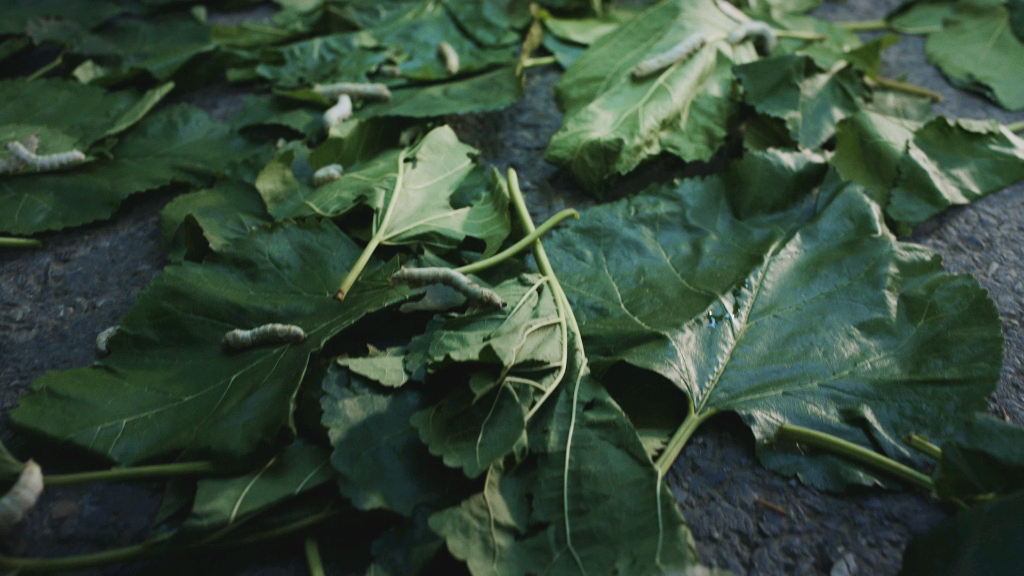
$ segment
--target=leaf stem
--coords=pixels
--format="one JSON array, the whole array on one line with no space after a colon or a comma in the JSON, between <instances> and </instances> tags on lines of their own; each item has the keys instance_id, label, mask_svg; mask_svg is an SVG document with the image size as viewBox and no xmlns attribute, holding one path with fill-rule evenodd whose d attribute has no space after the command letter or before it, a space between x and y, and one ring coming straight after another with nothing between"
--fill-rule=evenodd
<instances>
[{"instance_id":1,"label":"leaf stem","mask_svg":"<svg viewBox=\"0 0 1024 576\"><path fill-rule=\"evenodd\" d=\"M928 441L928 437L918 434L908 434L904 441L907 445L936 460L941 460L942 456L942 450L937 446Z\"/></svg>"},{"instance_id":2,"label":"leaf stem","mask_svg":"<svg viewBox=\"0 0 1024 576\"><path fill-rule=\"evenodd\" d=\"M778 38L786 38L811 41L822 41L827 40L827 35L820 33L796 30L785 30L773 29L772 32Z\"/></svg>"},{"instance_id":3,"label":"leaf stem","mask_svg":"<svg viewBox=\"0 0 1024 576\"><path fill-rule=\"evenodd\" d=\"M1014 132L1020 132L1024 131L1024 120L1004 125L1009 131Z\"/></svg>"},{"instance_id":4,"label":"leaf stem","mask_svg":"<svg viewBox=\"0 0 1024 576\"><path fill-rule=\"evenodd\" d=\"M0 248L39 248L43 246L43 244L40 240L26 238L0 237Z\"/></svg>"},{"instance_id":5,"label":"leaf stem","mask_svg":"<svg viewBox=\"0 0 1024 576\"><path fill-rule=\"evenodd\" d=\"M491 267L531 247L534 241L542 236L564 220L571 218L580 219L577 210L571 208L562 210L551 217L541 225L508 248L491 257L454 269L463 274L471 274Z\"/></svg>"},{"instance_id":6,"label":"leaf stem","mask_svg":"<svg viewBox=\"0 0 1024 576\"><path fill-rule=\"evenodd\" d=\"M103 481L125 481L186 476L204 476L221 475L225 472L224 468L211 462L199 461L143 466L114 468L107 470L62 474L44 475L44 482L46 486L61 486Z\"/></svg>"},{"instance_id":7,"label":"leaf stem","mask_svg":"<svg viewBox=\"0 0 1024 576\"><path fill-rule=\"evenodd\" d=\"M388 201L388 205L383 216L380 221L373 236L360 256L349 271L335 295L336 300L343 301L347 293L351 288L369 261L373 253L383 240L387 232L387 228L395 207L398 203L397 196L402 186L406 152L405 148L398 155L398 170L395 187Z\"/></svg>"},{"instance_id":8,"label":"leaf stem","mask_svg":"<svg viewBox=\"0 0 1024 576\"><path fill-rule=\"evenodd\" d=\"M878 87L901 92L912 95L924 97L932 100L936 102L940 102L944 99L940 93L906 82L880 77L874 78L865 78L865 82L870 86L878 85Z\"/></svg>"},{"instance_id":9,"label":"leaf stem","mask_svg":"<svg viewBox=\"0 0 1024 576\"><path fill-rule=\"evenodd\" d=\"M668 442L663 450L654 463L662 478L666 475L692 435L702 423L718 412L712 410L699 416L695 415L692 401L688 401L688 412L687 416Z\"/></svg>"},{"instance_id":10,"label":"leaf stem","mask_svg":"<svg viewBox=\"0 0 1024 576\"><path fill-rule=\"evenodd\" d=\"M789 440L828 450L887 473L909 483L925 489L930 493L934 493L935 487L931 479L924 474L874 451L835 436L803 427L786 424L782 424L776 433L775 440Z\"/></svg>"},{"instance_id":11,"label":"leaf stem","mask_svg":"<svg viewBox=\"0 0 1024 576\"><path fill-rule=\"evenodd\" d=\"M549 56L533 57L522 60L521 65L521 69L525 69L549 65L557 63L557 58L550 54Z\"/></svg>"},{"instance_id":12,"label":"leaf stem","mask_svg":"<svg viewBox=\"0 0 1024 576\"><path fill-rule=\"evenodd\" d=\"M845 30L853 32L866 31L872 31L887 30L891 28L889 24L886 20L878 19L876 20L848 21L835 23Z\"/></svg>"},{"instance_id":13,"label":"leaf stem","mask_svg":"<svg viewBox=\"0 0 1024 576\"><path fill-rule=\"evenodd\" d=\"M141 543L95 553L56 558L23 558L0 555L0 569L15 572L48 572L78 570L118 562L132 561L159 555L190 553L226 548L268 540L288 535L318 524L339 514L340 510L332 508L282 526L239 539L200 545L183 545L161 546L164 542L173 537L173 533L163 534Z\"/></svg>"},{"instance_id":14,"label":"leaf stem","mask_svg":"<svg viewBox=\"0 0 1024 576\"><path fill-rule=\"evenodd\" d=\"M325 576L325 573L316 538L314 536L310 536L305 539L304 546L307 563L309 570L310 576Z\"/></svg>"}]
</instances>

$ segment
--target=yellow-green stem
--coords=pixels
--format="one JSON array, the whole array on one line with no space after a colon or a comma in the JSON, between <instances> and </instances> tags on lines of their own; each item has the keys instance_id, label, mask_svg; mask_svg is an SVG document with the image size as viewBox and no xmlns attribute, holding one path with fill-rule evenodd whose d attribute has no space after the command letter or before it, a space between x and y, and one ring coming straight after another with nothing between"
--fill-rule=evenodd
<instances>
[{"instance_id":1,"label":"yellow-green stem","mask_svg":"<svg viewBox=\"0 0 1024 576\"><path fill-rule=\"evenodd\" d=\"M310 576L325 576L325 573L316 538L314 536L310 536L305 539L304 546L306 558Z\"/></svg>"},{"instance_id":2,"label":"yellow-green stem","mask_svg":"<svg viewBox=\"0 0 1024 576\"><path fill-rule=\"evenodd\" d=\"M904 441L907 445L936 460L941 460L942 456L942 452L940 448L928 441L928 438L922 435L914 434L909 434Z\"/></svg>"},{"instance_id":3,"label":"yellow-green stem","mask_svg":"<svg viewBox=\"0 0 1024 576\"><path fill-rule=\"evenodd\" d=\"M371 258L373 253L383 240L388 231L388 227L394 208L398 203L397 196L403 185L405 158L406 150L402 149L398 157L398 168L395 186L383 216L380 221L373 236L358 259L348 273L335 295L339 301L343 301L345 297Z\"/></svg>"},{"instance_id":4,"label":"yellow-green stem","mask_svg":"<svg viewBox=\"0 0 1024 576\"><path fill-rule=\"evenodd\" d=\"M891 475L906 482L913 484L926 490L930 493L934 492L935 486L931 479L926 475L905 465L876 452L859 445L822 432L802 427L783 424L779 427L774 440L788 440L823 449L843 456Z\"/></svg>"},{"instance_id":5,"label":"yellow-green stem","mask_svg":"<svg viewBox=\"0 0 1024 576\"><path fill-rule=\"evenodd\" d=\"M835 23L845 30L854 32L887 30L891 27L887 21L879 19L880 20L848 21Z\"/></svg>"},{"instance_id":6,"label":"yellow-green stem","mask_svg":"<svg viewBox=\"0 0 1024 576\"><path fill-rule=\"evenodd\" d=\"M554 56L542 56L540 57L525 58L521 63L520 69L525 69L549 65L557 63L557 58Z\"/></svg>"},{"instance_id":7,"label":"yellow-green stem","mask_svg":"<svg viewBox=\"0 0 1024 576\"><path fill-rule=\"evenodd\" d=\"M1020 132L1024 131L1024 120L1004 125L1009 131L1014 132Z\"/></svg>"},{"instance_id":8,"label":"yellow-green stem","mask_svg":"<svg viewBox=\"0 0 1024 576\"><path fill-rule=\"evenodd\" d=\"M64 53L62 51L54 60L39 69L25 79L26 83L29 83L41 77L61 64L63 60Z\"/></svg>"},{"instance_id":9,"label":"yellow-green stem","mask_svg":"<svg viewBox=\"0 0 1024 576\"><path fill-rule=\"evenodd\" d=\"M881 77L875 78L865 78L865 82L869 85L877 85L878 87L901 92L912 95L924 97L940 103L943 99L943 96L937 92L906 82L889 79Z\"/></svg>"},{"instance_id":10,"label":"yellow-green stem","mask_svg":"<svg viewBox=\"0 0 1024 576\"><path fill-rule=\"evenodd\" d=\"M701 424L717 412L711 411L696 417L694 412L692 402L688 406L688 415L670 439L664 449L655 461L655 466L659 472L659 476L664 477L691 437Z\"/></svg>"},{"instance_id":11,"label":"yellow-green stem","mask_svg":"<svg viewBox=\"0 0 1024 576\"><path fill-rule=\"evenodd\" d=\"M199 461L143 466L115 468L105 470L63 474L44 475L44 485L51 486L73 485L92 482L109 481L128 481L152 479L160 479L185 476L206 476L223 475L232 472L210 462Z\"/></svg>"},{"instance_id":12,"label":"yellow-green stem","mask_svg":"<svg viewBox=\"0 0 1024 576\"><path fill-rule=\"evenodd\" d=\"M827 39L826 35L819 33L795 30L784 30L774 29L773 34L778 38L786 38L811 41L823 41Z\"/></svg>"},{"instance_id":13,"label":"yellow-green stem","mask_svg":"<svg viewBox=\"0 0 1024 576\"><path fill-rule=\"evenodd\" d=\"M534 241L542 236L564 220L571 218L579 219L579 213L574 209L566 209L557 213L546 221L539 227L508 248L488 258L457 268L456 271L465 274L471 274L491 267L531 247Z\"/></svg>"},{"instance_id":14,"label":"yellow-green stem","mask_svg":"<svg viewBox=\"0 0 1024 576\"><path fill-rule=\"evenodd\" d=\"M5 248L38 248L43 246L42 242L36 239L22 238L0 237L0 247Z\"/></svg>"}]
</instances>

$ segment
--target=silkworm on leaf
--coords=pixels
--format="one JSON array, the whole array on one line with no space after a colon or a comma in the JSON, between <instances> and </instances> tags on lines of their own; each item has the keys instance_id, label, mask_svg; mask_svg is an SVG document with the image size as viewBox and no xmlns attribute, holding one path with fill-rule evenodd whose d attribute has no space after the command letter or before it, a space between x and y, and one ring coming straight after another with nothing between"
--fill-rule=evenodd
<instances>
[{"instance_id":1,"label":"silkworm on leaf","mask_svg":"<svg viewBox=\"0 0 1024 576\"><path fill-rule=\"evenodd\" d=\"M331 164L314 171L313 178L314 185L318 187L333 181L340 179L344 170L342 164Z\"/></svg>"},{"instance_id":2,"label":"silkworm on leaf","mask_svg":"<svg viewBox=\"0 0 1024 576\"><path fill-rule=\"evenodd\" d=\"M330 128L339 124L350 117L352 113L352 101L350 96L346 94L341 94L338 98L337 104L336 104L324 112L323 119L325 125Z\"/></svg>"},{"instance_id":3,"label":"silkworm on leaf","mask_svg":"<svg viewBox=\"0 0 1024 576\"><path fill-rule=\"evenodd\" d=\"M636 80L642 79L652 75L670 66L688 59L707 44L704 34L694 33L667 51L638 63L632 72L632 77Z\"/></svg>"},{"instance_id":4,"label":"silkworm on leaf","mask_svg":"<svg viewBox=\"0 0 1024 576\"><path fill-rule=\"evenodd\" d=\"M43 476L40 466L31 459L24 466L18 479L8 493L0 499L0 534L8 534L13 528L35 504L43 489Z\"/></svg>"},{"instance_id":5,"label":"silkworm on leaf","mask_svg":"<svg viewBox=\"0 0 1024 576\"><path fill-rule=\"evenodd\" d=\"M76 148L66 152L46 155L38 155L31 151L21 142L14 141L8 143L6 146L17 158L37 171L48 171L55 170L62 167L82 162L86 160L86 156Z\"/></svg>"},{"instance_id":6,"label":"silkworm on leaf","mask_svg":"<svg viewBox=\"0 0 1024 576\"><path fill-rule=\"evenodd\" d=\"M328 99L335 99L342 95L347 95L351 98L375 100L380 101L389 101L391 98L391 94L387 86L381 83L344 83L325 84L315 84L312 91Z\"/></svg>"},{"instance_id":7,"label":"silkworm on leaf","mask_svg":"<svg viewBox=\"0 0 1024 576\"><path fill-rule=\"evenodd\" d=\"M746 41L751 40L758 55L763 57L769 55L776 45L776 37L771 27L764 22L752 20L736 27L730 34L727 39L730 44L736 45Z\"/></svg>"},{"instance_id":8,"label":"silkworm on leaf","mask_svg":"<svg viewBox=\"0 0 1024 576\"><path fill-rule=\"evenodd\" d=\"M254 347L271 344L276 345L292 343L300 343L305 340L306 334L299 326L274 323L269 323L250 330L237 329L227 332L222 341L222 347L227 351L243 351Z\"/></svg>"},{"instance_id":9,"label":"silkworm on leaf","mask_svg":"<svg viewBox=\"0 0 1024 576\"><path fill-rule=\"evenodd\" d=\"M451 288L463 295L470 303L500 308L506 305L495 291L483 287L475 283L463 274L449 268L433 267L423 268L402 268L391 275L390 279L392 284L406 284L412 286L422 286L432 284L442 284Z\"/></svg>"},{"instance_id":10,"label":"silkworm on leaf","mask_svg":"<svg viewBox=\"0 0 1024 576\"><path fill-rule=\"evenodd\" d=\"M17 156L7 159L0 159L0 174L6 174L18 172L26 167L27 163L22 160ZM33 155L36 152L39 142L38 132L33 132L27 136L22 141L23 148Z\"/></svg>"},{"instance_id":11,"label":"silkworm on leaf","mask_svg":"<svg viewBox=\"0 0 1024 576\"><path fill-rule=\"evenodd\" d=\"M96 338L96 348L97 354L101 357L108 355L110 352L108 344L109 339L117 332L119 326L112 326L105 329L98 334Z\"/></svg>"},{"instance_id":12,"label":"silkworm on leaf","mask_svg":"<svg viewBox=\"0 0 1024 576\"><path fill-rule=\"evenodd\" d=\"M438 44L438 52L444 62L445 70L450 76L458 73L460 67L459 56L453 47L447 41L443 41Z\"/></svg>"}]
</instances>

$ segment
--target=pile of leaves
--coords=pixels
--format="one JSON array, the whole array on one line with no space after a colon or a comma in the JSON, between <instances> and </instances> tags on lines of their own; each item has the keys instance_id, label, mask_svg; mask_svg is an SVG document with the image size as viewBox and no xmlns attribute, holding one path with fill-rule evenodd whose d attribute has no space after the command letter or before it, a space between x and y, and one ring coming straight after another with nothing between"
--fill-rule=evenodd
<instances>
[{"instance_id":1,"label":"pile of leaves","mask_svg":"<svg viewBox=\"0 0 1024 576\"><path fill-rule=\"evenodd\" d=\"M0 230L24 236L107 218L129 194L171 185L190 188L167 205L160 218L171 263L136 299L93 366L46 374L34 382L8 420L46 465L46 453L70 449L112 469L45 476L47 484L171 477L148 544L112 551L103 560L251 542L340 523L376 526L368 574L425 574L458 560L473 574L686 574L700 566L692 538L663 477L694 431L716 413L737 413L753 433L762 465L821 489L915 486L963 508L1013 494L951 520L975 527L1023 506L1024 429L982 414L1000 376L1003 344L996 307L974 278L944 273L938 255L897 237L952 205L965 204L1024 178L1024 141L999 123L933 117L928 100L896 91L877 73L889 36L866 44L841 26L804 15L816 2L667 0L640 11L583 2L280 0L281 9L267 24L213 25L206 10L169 1L93 3L18 2L0 18L0 56L14 71L40 53L60 51L53 63L0 82L0 129L7 143L38 136L40 155L79 149L86 160L51 170L19 165L13 152L0 151L16 170L0 177ZM570 210L536 229L515 178L487 166L439 117L502 108L518 100L529 67L556 63L567 67L557 91L566 118L545 153L599 198L614 197L616 179L664 152L694 163L720 158L724 168L714 175L673 181L597 206L545 236ZM955 65L938 55L978 12L1017 20L1018 4L962 0L911 4L892 18L892 26L936 18L928 53L955 79ZM205 78L224 78L255 90L237 115L222 124L187 104L157 105ZM331 103L316 85L380 82L392 93L388 101L357 101L352 116L325 130L320 115ZM453 285L404 286L392 277L403 268L453 268L502 300L498 308ZM639 79L633 68L698 33L708 40L687 58ZM283 324L302 338L226 348L226 333ZM766 22L777 42L767 54L729 34L752 21ZM16 571L89 566L97 557L57 562L3 556L0 566ZM968 84L1013 107L1012 90L974 74ZM456 71L438 56L443 41L460 55ZM13 481L23 464L5 452L2 472ZM306 545L313 573L321 570L313 531ZM923 561L907 562L906 574L926 574ZM930 554L924 539L910 554Z\"/></svg>"}]
</instances>

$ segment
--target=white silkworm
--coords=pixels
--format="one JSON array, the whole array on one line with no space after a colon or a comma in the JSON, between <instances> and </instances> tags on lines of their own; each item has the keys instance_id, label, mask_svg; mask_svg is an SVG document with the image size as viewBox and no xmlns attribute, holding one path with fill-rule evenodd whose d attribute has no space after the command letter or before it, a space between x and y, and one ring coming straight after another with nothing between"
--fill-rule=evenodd
<instances>
[{"instance_id":1,"label":"white silkworm","mask_svg":"<svg viewBox=\"0 0 1024 576\"><path fill-rule=\"evenodd\" d=\"M43 476L40 466L31 459L24 466L18 479L7 494L0 498L0 534L8 534L13 528L35 504L43 489Z\"/></svg>"},{"instance_id":2,"label":"white silkworm","mask_svg":"<svg viewBox=\"0 0 1024 576\"><path fill-rule=\"evenodd\" d=\"M636 80L642 79L652 75L670 66L688 59L706 45L706 37L700 33L694 33L667 51L638 63L632 72L632 77Z\"/></svg>"},{"instance_id":3,"label":"white silkworm","mask_svg":"<svg viewBox=\"0 0 1024 576\"><path fill-rule=\"evenodd\" d=\"M314 85L313 90L316 93L329 99L335 99L342 95L347 95L351 98L359 98L382 101L389 101L391 98L391 93L387 86L381 83L336 83L323 85L319 84Z\"/></svg>"},{"instance_id":4,"label":"white silkworm","mask_svg":"<svg viewBox=\"0 0 1024 576\"><path fill-rule=\"evenodd\" d=\"M109 339L117 332L119 326L112 326L105 329L98 334L96 338L96 348L97 354L101 357L108 355L110 351L108 344Z\"/></svg>"},{"instance_id":5,"label":"white silkworm","mask_svg":"<svg viewBox=\"0 0 1024 576\"><path fill-rule=\"evenodd\" d=\"M324 112L323 119L325 125L330 128L339 124L350 117L352 113L352 101L350 96L346 94L341 94L338 98L337 104L336 104Z\"/></svg>"},{"instance_id":6,"label":"white silkworm","mask_svg":"<svg viewBox=\"0 0 1024 576\"><path fill-rule=\"evenodd\" d=\"M340 179L344 170L342 164L329 164L331 165L324 166L314 172L313 177L314 185L318 187L333 181Z\"/></svg>"},{"instance_id":7,"label":"white silkworm","mask_svg":"<svg viewBox=\"0 0 1024 576\"><path fill-rule=\"evenodd\" d=\"M0 174L6 174L18 172L26 167L28 164L17 156L13 158L5 159L0 159ZM24 149L30 154L34 154L38 148L39 140L38 132L34 132L25 137L21 144Z\"/></svg>"},{"instance_id":8,"label":"white silkworm","mask_svg":"<svg viewBox=\"0 0 1024 576\"><path fill-rule=\"evenodd\" d=\"M222 347L228 351L241 351L267 344L301 343L305 340L306 334L299 326L274 323L269 323L250 330L237 329L227 332L222 341Z\"/></svg>"},{"instance_id":9,"label":"white silkworm","mask_svg":"<svg viewBox=\"0 0 1024 576\"><path fill-rule=\"evenodd\" d=\"M752 20L736 27L730 34L727 39L730 44L735 45L739 44L748 40L752 40L756 51L758 55L763 57L769 55L776 45L776 37L771 27L764 22Z\"/></svg>"},{"instance_id":10,"label":"white silkworm","mask_svg":"<svg viewBox=\"0 0 1024 576\"><path fill-rule=\"evenodd\" d=\"M48 171L55 170L62 167L82 162L86 160L86 156L75 148L67 152L45 155L37 155L20 142L13 141L6 144L7 149L12 152L17 159L32 167L37 171Z\"/></svg>"},{"instance_id":11,"label":"white silkworm","mask_svg":"<svg viewBox=\"0 0 1024 576\"><path fill-rule=\"evenodd\" d=\"M437 267L426 267L422 268L402 268L391 275L390 279L392 284L406 284L412 286L422 286L432 284L441 284L450 287L464 296L471 303L503 308L505 304L496 292L475 283L463 274L452 269Z\"/></svg>"},{"instance_id":12,"label":"white silkworm","mask_svg":"<svg viewBox=\"0 0 1024 576\"><path fill-rule=\"evenodd\" d=\"M438 52L444 62L445 70L450 76L458 73L460 66L459 56L455 49L446 41L443 41L438 44Z\"/></svg>"}]
</instances>

